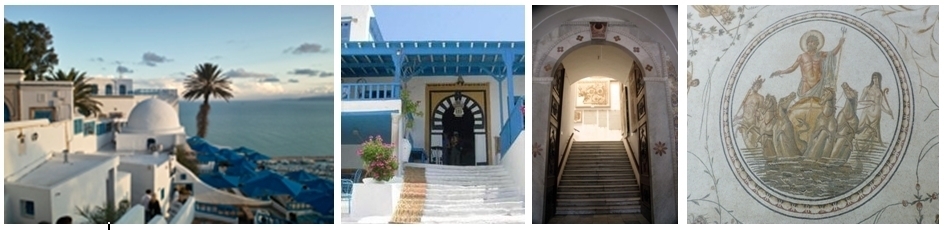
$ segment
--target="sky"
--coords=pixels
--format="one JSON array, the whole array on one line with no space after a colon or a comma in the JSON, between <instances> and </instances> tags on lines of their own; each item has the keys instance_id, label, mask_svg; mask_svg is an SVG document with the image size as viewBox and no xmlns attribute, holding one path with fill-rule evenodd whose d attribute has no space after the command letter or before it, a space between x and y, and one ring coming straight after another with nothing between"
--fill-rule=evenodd
<instances>
[{"instance_id":1,"label":"sky","mask_svg":"<svg viewBox=\"0 0 944 230\"><path fill-rule=\"evenodd\" d=\"M530 29L530 26L525 24L525 6L372 6L376 18L385 41L431 40L464 41L525 41L525 31Z\"/></svg>"},{"instance_id":2,"label":"sky","mask_svg":"<svg viewBox=\"0 0 944 230\"><path fill-rule=\"evenodd\" d=\"M333 94L334 21L333 6L4 6L4 17L11 22L30 20L45 24L53 35L53 46L59 57L57 68L65 71L74 68L90 77L129 78L134 80L134 88L178 88L179 93L183 93L183 79L194 72L197 65L207 62L217 64L232 81L236 100L280 99Z\"/></svg>"}]
</instances>

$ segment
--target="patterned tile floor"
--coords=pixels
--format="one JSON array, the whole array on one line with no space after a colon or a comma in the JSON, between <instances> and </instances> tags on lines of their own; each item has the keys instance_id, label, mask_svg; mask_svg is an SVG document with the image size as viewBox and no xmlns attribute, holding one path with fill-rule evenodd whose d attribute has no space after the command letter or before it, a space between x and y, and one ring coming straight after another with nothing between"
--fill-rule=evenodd
<instances>
[{"instance_id":1,"label":"patterned tile floor","mask_svg":"<svg viewBox=\"0 0 944 230\"><path fill-rule=\"evenodd\" d=\"M608 214L606 215L559 215L551 218L548 224L650 224L641 214Z\"/></svg>"}]
</instances>

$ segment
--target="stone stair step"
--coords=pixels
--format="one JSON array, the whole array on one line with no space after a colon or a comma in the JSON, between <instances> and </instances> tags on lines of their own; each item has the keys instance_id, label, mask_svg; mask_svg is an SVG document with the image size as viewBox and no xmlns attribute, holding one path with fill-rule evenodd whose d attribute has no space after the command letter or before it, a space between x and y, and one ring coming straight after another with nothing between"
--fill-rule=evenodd
<instances>
[{"instance_id":1,"label":"stone stair step","mask_svg":"<svg viewBox=\"0 0 944 230\"><path fill-rule=\"evenodd\" d=\"M622 185L618 184L614 185L599 184L597 185L577 185L559 186L557 191L570 192L582 192L605 191L638 191L640 190L639 186L634 184L632 185Z\"/></svg>"},{"instance_id":2,"label":"stone stair step","mask_svg":"<svg viewBox=\"0 0 944 230\"><path fill-rule=\"evenodd\" d=\"M562 179L573 178L575 179L580 178L586 178L590 179L601 178L619 178L623 177L628 178L635 178L633 173L613 173L609 172L605 173L583 172L566 172L562 175Z\"/></svg>"},{"instance_id":3,"label":"stone stair step","mask_svg":"<svg viewBox=\"0 0 944 230\"><path fill-rule=\"evenodd\" d=\"M625 168L625 165L624 167L616 168L566 168L565 166L565 172L568 173L594 172L599 173L634 173L632 169L630 168Z\"/></svg>"},{"instance_id":4,"label":"stone stair step","mask_svg":"<svg viewBox=\"0 0 944 230\"><path fill-rule=\"evenodd\" d=\"M575 191L571 192L565 191L558 191L557 195L557 199L576 199L599 198L623 198L640 197L640 191L599 191L593 192Z\"/></svg>"},{"instance_id":5,"label":"stone stair step","mask_svg":"<svg viewBox=\"0 0 944 230\"><path fill-rule=\"evenodd\" d=\"M611 206L620 206L641 205L641 198L637 197L630 197L628 198L596 198L574 199L558 199L557 207L565 207L588 206L606 207Z\"/></svg>"},{"instance_id":6,"label":"stone stair step","mask_svg":"<svg viewBox=\"0 0 944 230\"><path fill-rule=\"evenodd\" d=\"M564 186L566 181L566 183L572 183L575 185L584 185L590 183L589 185L602 184L619 184L634 185L638 184L636 181L635 177L631 177L609 178L605 177L589 178L565 177L567 176L561 178L560 186Z\"/></svg>"},{"instance_id":7,"label":"stone stair step","mask_svg":"<svg viewBox=\"0 0 944 230\"><path fill-rule=\"evenodd\" d=\"M557 215L582 215L597 214L595 215L604 214L633 214L641 212L641 207L638 205L628 205L624 206L608 206L604 207L596 206L569 207L557 207L556 212Z\"/></svg>"}]
</instances>

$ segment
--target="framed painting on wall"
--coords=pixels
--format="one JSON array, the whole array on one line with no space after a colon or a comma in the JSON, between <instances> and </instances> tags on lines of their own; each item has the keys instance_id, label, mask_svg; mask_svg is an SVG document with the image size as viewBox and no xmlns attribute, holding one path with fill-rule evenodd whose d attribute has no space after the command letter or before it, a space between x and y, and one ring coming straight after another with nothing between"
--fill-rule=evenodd
<instances>
[{"instance_id":1,"label":"framed painting on wall","mask_svg":"<svg viewBox=\"0 0 944 230\"><path fill-rule=\"evenodd\" d=\"M637 120L641 120L645 117L646 113L646 99L644 94L636 104L637 118Z\"/></svg>"},{"instance_id":2,"label":"framed painting on wall","mask_svg":"<svg viewBox=\"0 0 944 230\"><path fill-rule=\"evenodd\" d=\"M590 108L595 107L609 107L609 81L580 81L575 84L577 88L577 94L576 107Z\"/></svg>"},{"instance_id":3,"label":"framed painting on wall","mask_svg":"<svg viewBox=\"0 0 944 230\"><path fill-rule=\"evenodd\" d=\"M574 114L574 122L577 123L581 123L583 120L583 116L582 118L583 111L577 110Z\"/></svg>"}]
</instances>

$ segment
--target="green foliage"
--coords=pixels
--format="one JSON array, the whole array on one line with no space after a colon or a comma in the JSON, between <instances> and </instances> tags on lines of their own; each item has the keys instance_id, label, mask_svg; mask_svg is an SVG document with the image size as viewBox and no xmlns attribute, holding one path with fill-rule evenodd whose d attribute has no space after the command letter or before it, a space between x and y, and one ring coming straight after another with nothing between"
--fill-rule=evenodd
<instances>
[{"instance_id":1,"label":"green foliage","mask_svg":"<svg viewBox=\"0 0 944 230\"><path fill-rule=\"evenodd\" d=\"M232 83L228 77L223 77L222 71L217 65L209 63L204 63L196 67L194 74L188 77L185 82L185 90L183 97L190 101L197 99L202 98L203 102L197 115L197 137L205 138L209 123L208 119L210 108L208 100L211 96L215 98L221 98L228 102L229 99L234 97L231 87Z\"/></svg>"},{"instance_id":2,"label":"green foliage","mask_svg":"<svg viewBox=\"0 0 944 230\"><path fill-rule=\"evenodd\" d=\"M131 205L129 200L126 199L119 202L117 209L113 206L109 206L107 203L93 208L88 206L82 208L78 208L79 215L90 221L90 223L95 224L100 224L115 223L129 210Z\"/></svg>"},{"instance_id":3,"label":"green foliage","mask_svg":"<svg viewBox=\"0 0 944 230\"><path fill-rule=\"evenodd\" d=\"M87 83L88 79L85 76L85 72L79 72L74 69L69 69L71 70L67 73L60 70L56 71L48 80L57 81L69 81L73 82L73 98L74 108L81 114L87 117L90 116L96 116L103 113L101 109L102 103L96 100L91 97L94 90L95 86Z\"/></svg>"},{"instance_id":4,"label":"green foliage","mask_svg":"<svg viewBox=\"0 0 944 230\"><path fill-rule=\"evenodd\" d=\"M414 125L415 118L424 116L423 115L422 111L418 111L419 101L412 101L410 98L410 92L404 88L400 91L401 103L401 112L406 119L407 119L406 128L411 130Z\"/></svg>"},{"instance_id":5,"label":"green foliage","mask_svg":"<svg viewBox=\"0 0 944 230\"><path fill-rule=\"evenodd\" d=\"M175 151L176 161L182 165L196 175L199 175L198 164L196 158L189 153L185 148L183 144L181 144L176 146Z\"/></svg>"},{"instance_id":6,"label":"green foliage","mask_svg":"<svg viewBox=\"0 0 944 230\"><path fill-rule=\"evenodd\" d=\"M18 69L23 70L26 76L26 80L44 80L43 75L52 71L53 67L58 64L58 57L53 47L52 35L47 27L42 23L38 23L31 21L24 21L13 23L5 19L5 36L4 69Z\"/></svg>"},{"instance_id":7,"label":"green foliage","mask_svg":"<svg viewBox=\"0 0 944 230\"><path fill-rule=\"evenodd\" d=\"M358 154L364 162L364 166L367 171L366 176L373 178L378 181L389 181L394 175L398 167L397 157L394 153L395 147L391 144L384 144L382 137L378 135L379 136L371 136L367 141L362 144L362 148L358 150Z\"/></svg>"}]
</instances>

